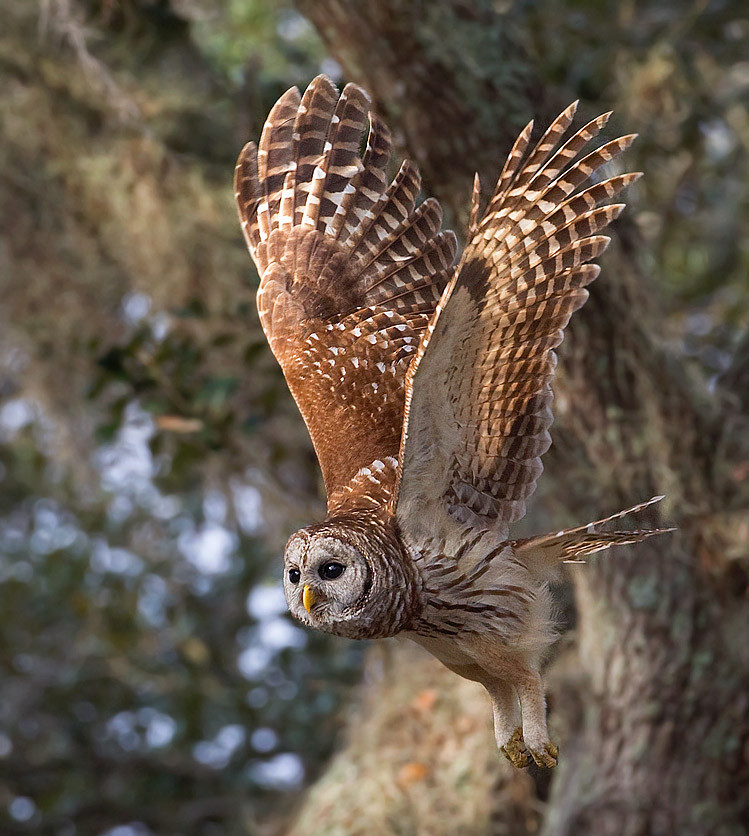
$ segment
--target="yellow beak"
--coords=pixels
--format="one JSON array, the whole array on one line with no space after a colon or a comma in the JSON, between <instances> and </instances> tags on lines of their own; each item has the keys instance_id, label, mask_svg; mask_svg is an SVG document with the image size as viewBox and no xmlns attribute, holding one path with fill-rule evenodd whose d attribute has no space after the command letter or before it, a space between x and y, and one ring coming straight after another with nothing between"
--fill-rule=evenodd
<instances>
[{"instance_id":1,"label":"yellow beak","mask_svg":"<svg viewBox=\"0 0 749 836\"><path fill-rule=\"evenodd\" d=\"M308 614L315 601L315 595L313 590L309 585L305 585L303 589L303 604Z\"/></svg>"}]
</instances>

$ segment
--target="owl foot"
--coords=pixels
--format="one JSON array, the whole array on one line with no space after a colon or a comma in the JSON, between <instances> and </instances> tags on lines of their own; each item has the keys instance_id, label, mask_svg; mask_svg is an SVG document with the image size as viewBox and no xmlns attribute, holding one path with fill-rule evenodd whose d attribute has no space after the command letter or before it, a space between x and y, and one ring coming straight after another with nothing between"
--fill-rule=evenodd
<instances>
[{"instance_id":1,"label":"owl foot","mask_svg":"<svg viewBox=\"0 0 749 836\"><path fill-rule=\"evenodd\" d=\"M550 742L546 742L543 746L543 749L535 749L528 747L528 752L537 766L543 768L552 768L556 766L558 761L559 750L558 746Z\"/></svg>"},{"instance_id":2,"label":"owl foot","mask_svg":"<svg viewBox=\"0 0 749 836\"><path fill-rule=\"evenodd\" d=\"M523 739L522 731L522 727L518 726L506 744L500 747L500 750L515 768L526 768L530 763L530 756Z\"/></svg>"}]
</instances>

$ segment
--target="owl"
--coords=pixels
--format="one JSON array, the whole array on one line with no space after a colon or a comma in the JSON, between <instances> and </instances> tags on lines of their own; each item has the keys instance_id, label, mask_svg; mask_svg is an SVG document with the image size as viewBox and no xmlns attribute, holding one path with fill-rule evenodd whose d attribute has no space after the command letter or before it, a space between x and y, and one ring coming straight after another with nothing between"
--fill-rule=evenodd
<instances>
[{"instance_id":1,"label":"owl","mask_svg":"<svg viewBox=\"0 0 749 836\"><path fill-rule=\"evenodd\" d=\"M466 247L458 262L455 234L440 230L443 215L436 199L417 200L421 183L416 167L407 160L388 184L391 137L363 89L349 83L340 95L330 79L320 75L302 95L293 87L272 107L258 144L246 144L236 165L235 190L242 230L261 277L257 298L261 324L309 430L320 464L327 494L327 517L291 535L284 553L284 587L291 614L310 627L358 640L403 635L423 646L456 674L483 684L492 700L496 744L515 766L555 767L559 750L549 739L540 662L554 635L548 584L560 564L618 544L633 543L665 530L602 531L600 526L657 501L661 496L588 525L528 539L510 539L509 526L521 518L542 470L541 455L549 448L555 352L572 313L583 305L600 268L589 262L602 253L610 240L599 232L624 209L621 203L598 206L637 179L638 173L593 180L594 172L629 146L635 136L616 138L591 151L588 146L608 122L606 113L571 134L575 103L562 112L534 145L531 122L516 140L484 212L476 177Z\"/></svg>"}]
</instances>

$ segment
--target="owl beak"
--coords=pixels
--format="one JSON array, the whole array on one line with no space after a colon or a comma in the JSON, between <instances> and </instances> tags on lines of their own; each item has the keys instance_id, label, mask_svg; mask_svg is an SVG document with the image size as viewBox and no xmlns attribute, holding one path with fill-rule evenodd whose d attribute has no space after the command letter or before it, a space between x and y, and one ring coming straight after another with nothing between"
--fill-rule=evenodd
<instances>
[{"instance_id":1,"label":"owl beak","mask_svg":"<svg viewBox=\"0 0 749 836\"><path fill-rule=\"evenodd\" d=\"M305 585L303 589L303 597L302 595L303 604L307 612L310 613L311 608L315 602L315 593L309 585Z\"/></svg>"}]
</instances>

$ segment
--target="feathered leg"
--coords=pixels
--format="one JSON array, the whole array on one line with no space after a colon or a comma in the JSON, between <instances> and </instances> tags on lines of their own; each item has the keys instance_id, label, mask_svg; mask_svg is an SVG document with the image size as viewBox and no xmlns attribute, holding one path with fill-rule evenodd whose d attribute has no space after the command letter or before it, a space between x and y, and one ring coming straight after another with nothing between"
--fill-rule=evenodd
<instances>
[{"instance_id":1,"label":"feathered leg","mask_svg":"<svg viewBox=\"0 0 749 836\"><path fill-rule=\"evenodd\" d=\"M549 740L546 716L546 703L542 679L536 667L517 656L503 660L495 666L487 659L488 665L502 671L502 676L486 669L474 677L486 687L492 701L496 742L499 749L515 767L522 768L529 765L531 758L540 767L551 768L557 765L558 747Z\"/></svg>"},{"instance_id":2,"label":"feathered leg","mask_svg":"<svg viewBox=\"0 0 749 836\"><path fill-rule=\"evenodd\" d=\"M498 748L514 766L520 768L528 766L530 758L523 741L520 711L517 693L512 684L506 680L483 678L483 683L487 690L492 701L495 737Z\"/></svg>"},{"instance_id":3,"label":"feathered leg","mask_svg":"<svg viewBox=\"0 0 749 836\"><path fill-rule=\"evenodd\" d=\"M514 683L519 695L522 714L522 736L526 748L536 764L541 767L550 768L557 766L559 748L549 740L547 725L545 693L540 673L532 667L521 667L517 672Z\"/></svg>"},{"instance_id":4,"label":"feathered leg","mask_svg":"<svg viewBox=\"0 0 749 836\"><path fill-rule=\"evenodd\" d=\"M518 666L514 656L510 659L503 654L497 655L494 645L481 663L469 662L470 657L466 656L466 663L447 660L441 656L438 647L415 634L412 638L433 653L446 667L464 678L480 683L486 688L492 703L496 746L516 768L522 768L529 765L531 756L524 742L519 698L514 683ZM545 706L541 691L541 706ZM520 668L525 672L525 668L521 663ZM537 720L530 725L537 725Z\"/></svg>"}]
</instances>

